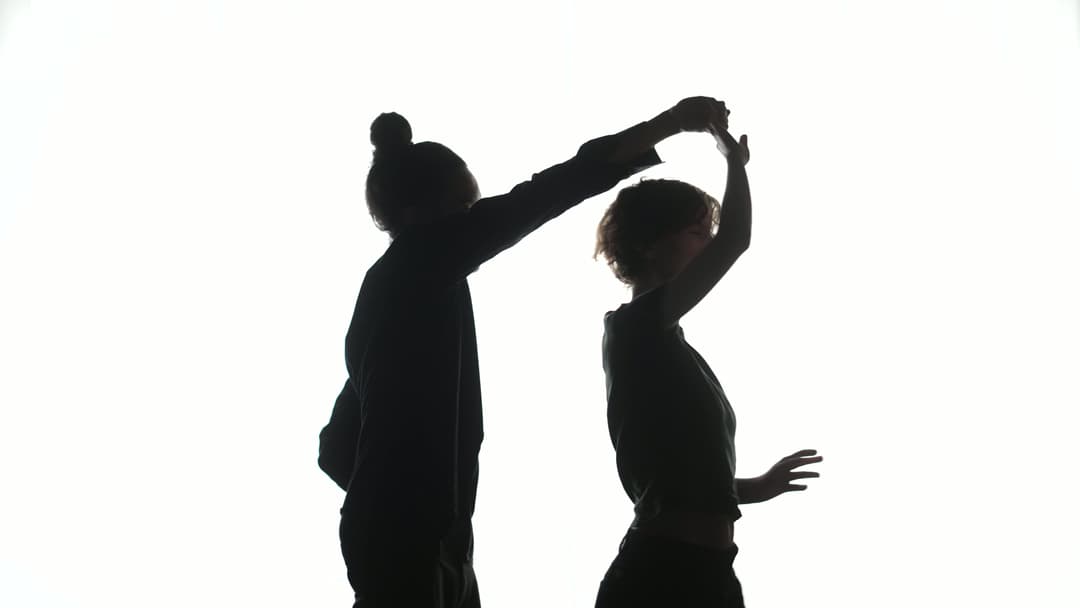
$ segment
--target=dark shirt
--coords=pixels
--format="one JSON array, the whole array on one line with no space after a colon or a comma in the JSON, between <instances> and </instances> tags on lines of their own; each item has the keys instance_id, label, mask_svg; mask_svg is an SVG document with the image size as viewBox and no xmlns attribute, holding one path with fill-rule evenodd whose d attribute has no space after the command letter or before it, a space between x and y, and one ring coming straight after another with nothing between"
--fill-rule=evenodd
<instances>
[{"instance_id":1,"label":"dark shirt","mask_svg":"<svg viewBox=\"0 0 1080 608\"><path fill-rule=\"evenodd\" d=\"M664 327L661 321L661 306L668 290L666 285L641 295L604 316L603 362L607 385L609 433L616 452L617 469L625 491L634 503L638 522L643 523L662 513L679 510L719 513L736 520L741 516L735 486L734 413L717 378L700 354L686 342L681 326Z\"/></svg>"},{"instance_id":2,"label":"dark shirt","mask_svg":"<svg viewBox=\"0 0 1080 608\"><path fill-rule=\"evenodd\" d=\"M365 275L346 340L346 364L349 377L320 436L319 466L347 492L342 512L392 526L395 521L420 533L444 529L448 522L473 514L478 476L478 455L483 435L481 394L474 319L467 277L481 264L582 200L614 187L621 179L660 161L654 150L621 165L607 162L617 142L610 136L585 143L574 158L539 173L506 194L478 201L470 210L427 224L414 226L399 234Z\"/></svg>"}]
</instances>

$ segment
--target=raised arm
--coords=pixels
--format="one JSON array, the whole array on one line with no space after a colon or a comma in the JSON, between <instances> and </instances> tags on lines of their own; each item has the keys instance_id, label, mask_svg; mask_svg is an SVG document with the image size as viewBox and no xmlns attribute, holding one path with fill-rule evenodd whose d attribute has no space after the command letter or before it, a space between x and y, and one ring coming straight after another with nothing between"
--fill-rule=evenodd
<instances>
[{"instance_id":1,"label":"raised arm","mask_svg":"<svg viewBox=\"0 0 1080 608\"><path fill-rule=\"evenodd\" d=\"M745 166L749 159L749 151L745 134L737 142L724 127L716 133L718 146L727 158L727 181L716 235L699 255L695 258L658 293L663 294L662 323L666 326L674 325L679 319L700 302L726 273L742 253L749 248L751 233L751 200Z\"/></svg>"},{"instance_id":2,"label":"raised arm","mask_svg":"<svg viewBox=\"0 0 1080 608\"><path fill-rule=\"evenodd\" d=\"M611 153L610 162L625 162L651 150L655 145L674 134L681 132L693 132L712 131L722 124L726 125L727 112L724 102L708 97L699 96L683 99L674 106L648 121L637 124L611 137L617 141Z\"/></svg>"},{"instance_id":3,"label":"raised arm","mask_svg":"<svg viewBox=\"0 0 1080 608\"><path fill-rule=\"evenodd\" d=\"M446 277L455 279L468 275L481 264L517 242L542 225L583 200L612 188L621 180L661 161L653 148L657 143L682 131L707 131L715 126L722 103L708 97L695 97L683 100L655 117L618 133L592 140L581 146L574 158L540 172L503 195L480 200L468 211L429 228L423 239Z\"/></svg>"}]
</instances>

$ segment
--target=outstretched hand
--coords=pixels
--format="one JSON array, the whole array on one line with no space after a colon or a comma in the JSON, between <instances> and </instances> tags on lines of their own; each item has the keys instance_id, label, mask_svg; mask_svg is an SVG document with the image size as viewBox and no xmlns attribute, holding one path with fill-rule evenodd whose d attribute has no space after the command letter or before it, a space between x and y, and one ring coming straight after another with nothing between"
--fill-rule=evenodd
<instances>
[{"instance_id":1,"label":"outstretched hand","mask_svg":"<svg viewBox=\"0 0 1080 608\"><path fill-rule=\"evenodd\" d=\"M792 483L793 480L819 477L820 473L812 471L796 471L795 469L811 464L820 463L824 458L816 455L817 451L812 449L806 449L794 453L781 459L770 468L766 473L755 479L754 489L758 501L765 501L787 492L805 490L807 485Z\"/></svg>"}]
</instances>

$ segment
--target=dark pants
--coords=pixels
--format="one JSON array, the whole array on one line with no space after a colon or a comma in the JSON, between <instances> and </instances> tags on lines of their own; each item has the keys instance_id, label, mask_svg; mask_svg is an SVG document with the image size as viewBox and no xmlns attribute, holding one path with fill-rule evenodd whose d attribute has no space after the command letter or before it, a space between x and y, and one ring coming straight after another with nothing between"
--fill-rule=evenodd
<instances>
[{"instance_id":1,"label":"dark pants","mask_svg":"<svg viewBox=\"0 0 1080 608\"><path fill-rule=\"evenodd\" d=\"M617 556L609 568L600 586L595 608L744 608L741 586L733 570L733 562L738 548L716 549L647 535L631 530L624 539Z\"/></svg>"},{"instance_id":2,"label":"dark pants","mask_svg":"<svg viewBox=\"0 0 1080 608\"><path fill-rule=\"evenodd\" d=\"M340 529L341 544L349 581L355 593L354 608L480 608L477 584L472 566L473 535L470 520L458 521L440 538L423 538L410 531L375 522L360 524L361 519L343 514Z\"/></svg>"}]
</instances>

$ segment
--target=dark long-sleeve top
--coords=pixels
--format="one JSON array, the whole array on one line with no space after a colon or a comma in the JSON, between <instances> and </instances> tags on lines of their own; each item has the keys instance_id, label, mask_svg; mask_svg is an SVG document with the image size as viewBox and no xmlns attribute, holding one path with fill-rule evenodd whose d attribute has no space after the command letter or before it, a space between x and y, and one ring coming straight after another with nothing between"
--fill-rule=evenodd
<instances>
[{"instance_id":1,"label":"dark long-sleeve top","mask_svg":"<svg viewBox=\"0 0 1080 608\"><path fill-rule=\"evenodd\" d=\"M629 498L634 502L637 523L644 523L666 512L685 510L722 514L734 521L741 516L735 481L735 414L718 379L702 356L686 340L680 325L667 326L660 320L669 285L663 285L604 315L603 361L608 395L608 422L620 480Z\"/></svg>"},{"instance_id":2,"label":"dark long-sleeve top","mask_svg":"<svg viewBox=\"0 0 1080 608\"><path fill-rule=\"evenodd\" d=\"M367 272L360 290L344 346L349 377L336 401L330 420L320 435L319 466L347 492L342 513L358 518L371 517L371 521L437 529L473 512L478 478L478 456L483 434L481 392L474 320L467 276L489 259L576 204L615 186L621 180L660 161L654 149L622 164L609 161L618 142L611 135L585 143L573 158L540 172L503 195L479 200L470 210L401 232Z\"/></svg>"}]
</instances>

